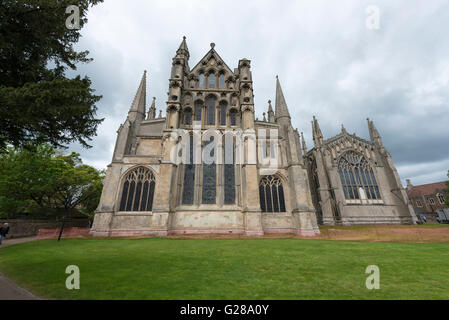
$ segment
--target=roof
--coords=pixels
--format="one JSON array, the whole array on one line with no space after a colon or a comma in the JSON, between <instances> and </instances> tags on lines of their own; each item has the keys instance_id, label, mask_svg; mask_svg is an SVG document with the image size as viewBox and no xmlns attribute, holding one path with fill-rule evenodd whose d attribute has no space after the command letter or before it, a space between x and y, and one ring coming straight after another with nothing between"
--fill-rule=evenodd
<instances>
[{"instance_id":1,"label":"roof","mask_svg":"<svg viewBox=\"0 0 449 320\"><path fill-rule=\"evenodd\" d=\"M413 186L411 190L406 190L408 196L415 196L430 195L443 192L448 190L447 183L446 181L441 181L443 182L439 182L421 185Z\"/></svg>"}]
</instances>

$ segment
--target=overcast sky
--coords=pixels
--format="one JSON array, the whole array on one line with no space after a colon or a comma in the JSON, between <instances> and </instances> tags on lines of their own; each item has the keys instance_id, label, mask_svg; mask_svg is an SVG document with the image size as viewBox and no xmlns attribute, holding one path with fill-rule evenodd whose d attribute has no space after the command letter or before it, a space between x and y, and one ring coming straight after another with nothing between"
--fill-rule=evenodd
<instances>
[{"instance_id":1,"label":"overcast sky","mask_svg":"<svg viewBox=\"0 0 449 320\"><path fill-rule=\"evenodd\" d=\"M254 88L256 115L260 120L269 100L275 100L275 75L279 76L292 118L293 126L304 132L309 149L312 145L310 120L314 114L318 119L325 139L339 134L343 122L347 131L369 139L366 117L373 120L383 138L383 142L391 154L404 184L409 177L414 185L446 180L449 166L449 2L443 0L421 1L316 1L181 1L107 0L91 9L88 16L89 22L81 32L83 36L77 47L81 50L89 50L94 62L80 66L76 72L90 77L97 94L104 96L98 104L99 116L105 119L92 142L93 148L85 150L74 144L69 148L81 153L83 161L98 168L105 168L111 160L118 127L124 121L144 70L148 70L147 105L155 96L157 109L165 110L171 61L185 34L190 53L190 67L194 66L209 50L211 41L216 44L215 49L231 69L236 68L239 59L246 58L251 60ZM366 21L373 13L366 12L368 5L376 5L380 12L379 29L368 28Z\"/></svg>"}]
</instances>

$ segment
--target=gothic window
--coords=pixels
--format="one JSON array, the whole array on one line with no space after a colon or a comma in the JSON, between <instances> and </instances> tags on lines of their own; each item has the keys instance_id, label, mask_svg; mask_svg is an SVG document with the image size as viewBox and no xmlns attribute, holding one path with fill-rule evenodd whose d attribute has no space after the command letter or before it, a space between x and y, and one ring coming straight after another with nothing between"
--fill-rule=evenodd
<instances>
[{"instance_id":1,"label":"gothic window","mask_svg":"<svg viewBox=\"0 0 449 320\"><path fill-rule=\"evenodd\" d=\"M149 168L139 167L127 174L127 175L123 184L122 193L120 204L120 211L151 211L152 209L155 186L155 177Z\"/></svg>"},{"instance_id":2,"label":"gothic window","mask_svg":"<svg viewBox=\"0 0 449 320\"><path fill-rule=\"evenodd\" d=\"M195 121L201 121L202 107L202 102L200 101L196 101L195 104Z\"/></svg>"},{"instance_id":3,"label":"gothic window","mask_svg":"<svg viewBox=\"0 0 449 320\"><path fill-rule=\"evenodd\" d=\"M234 137L231 135L225 135L225 144L224 179L224 204L235 204L235 175L234 152Z\"/></svg>"},{"instance_id":4,"label":"gothic window","mask_svg":"<svg viewBox=\"0 0 449 320\"><path fill-rule=\"evenodd\" d=\"M231 126L233 126L237 125L237 110L233 109L230 112L230 116Z\"/></svg>"},{"instance_id":5,"label":"gothic window","mask_svg":"<svg viewBox=\"0 0 449 320\"><path fill-rule=\"evenodd\" d=\"M444 196L440 194L437 194L437 196L439 200L440 204L444 204L445 202Z\"/></svg>"},{"instance_id":6,"label":"gothic window","mask_svg":"<svg viewBox=\"0 0 449 320\"><path fill-rule=\"evenodd\" d=\"M205 88L205 77L203 73L200 73L199 78L199 88Z\"/></svg>"},{"instance_id":7,"label":"gothic window","mask_svg":"<svg viewBox=\"0 0 449 320\"><path fill-rule=\"evenodd\" d=\"M216 101L215 97L211 96L209 97L208 97L206 101L207 107L207 125L214 125L215 123L215 107Z\"/></svg>"},{"instance_id":8,"label":"gothic window","mask_svg":"<svg viewBox=\"0 0 449 320\"><path fill-rule=\"evenodd\" d=\"M215 74L211 72L208 77L208 88L215 88Z\"/></svg>"},{"instance_id":9,"label":"gothic window","mask_svg":"<svg viewBox=\"0 0 449 320\"><path fill-rule=\"evenodd\" d=\"M285 204L285 200L283 188L281 180L277 177L270 175L262 178L259 184L259 189L260 203L262 212L286 212Z\"/></svg>"},{"instance_id":10,"label":"gothic window","mask_svg":"<svg viewBox=\"0 0 449 320\"><path fill-rule=\"evenodd\" d=\"M433 198L428 198L428 200L430 205L435 205L435 202Z\"/></svg>"},{"instance_id":11,"label":"gothic window","mask_svg":"<svg viewBox=\"0 0 449 320\"><path fill-rule=\"evenodd\" d=\"M422 207L422 204L420 200L416 200L416 203L417 207Z\"/></svg>"},{"instance_id":12,"label":"gothic window","mask_svg":"<svg viewBox=\"0 0 449 320\"><path fill-rule=\"evenodd\" d=\"M349 152L340 158L338 166L341 181L345 198L349 200L359 199L380 200L381 198L378 186L374 174L373 169L365 158L365 157L354 152Z\"/></svg>"},{"instance_id":13,"label":"gothic window","mask_svg":"<svg viewBox=\"0 0 449 320\"><path fill-rule=\"evenodd\" d=\"M216 204L216 160L212 161L208 161L213 163L203 163L203 178L202 199L202 204ZM210 154L205 154L205 156L209 157L216 159L215 148L210 148ZM212 136L210 140L205 143L205 150L209 150L208 145L215 142Z\"/></svg>"},{"instance_id":14,"label":"gothic window","mask_svg":"<svg viewBox=\"0 0 449 320\"><path fill-rule=\"evenodd\" d=\"M219 76L219 88L221 89L225 88L225 78L223 73L222 72Z\"/></svg>"},{"instance_id":15,"label":"gothic window","mask_svg":"<svg viewBox=\"0 0 449 320\"><path fill-rule=\"evenodd\" d=\"M225 126L226 124L226 119L227 103L223 101L221 102L220 103L220 125Z\"/></svg>"},{"instance_id":16,"label":"gothic window","mask_svg":"<svg viewBox=\"0 0 449 320\"><path fill-rule=\"evenodd\" d=\"M192 123L192 110L189 108L187 108L184 112L184 121L185 125L191 125Z\"/></svg>"},{"instance_id":17,"label":"gothic window","mask_svg":"<svg viewBox=\"0 0 449 320\"><path fill-rule=\"evenodd\" d=\"M189 159L188 163L184 165L184 178L183 185L182 204L192 205L194 201L194 186L195 170L195 166L193 163L193 136L190 136L188 149L189 155L188 154Z\"/></svg>"}]
</instances>

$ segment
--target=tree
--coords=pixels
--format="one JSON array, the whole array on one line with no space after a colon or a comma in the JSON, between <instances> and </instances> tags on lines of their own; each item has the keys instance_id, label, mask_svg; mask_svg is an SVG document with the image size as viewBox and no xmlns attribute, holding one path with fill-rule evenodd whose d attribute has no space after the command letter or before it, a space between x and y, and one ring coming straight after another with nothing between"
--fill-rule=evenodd
<instances>
[{"instance_id":1,"label":"tree","mask_svg":"<svg viewBox=\"0 0 449 320\"><path fill-rule=\"evenodd\" d=\"M20 147L32 142L37 144L46 143L59 147L72 142L78 142L85 147L90 147L87 142L96 134L97 127L104 120L95 118L97 109L95 105L101 97L94 94L89 77L76 76L73 80L66 77L64 72L69 68L76 71L76 63L89 63L92 59L88 58L88 51L76 52L73 46L81 37L79 30L66 28L66 19L70 16L65 12L68 5L76 5L79 9L80 18L79 23L80 30L88 21L86 17L88 8L104 0L2 0L0 4L0 149L5 149L8 144Z\"/></svg>"},{"instance_id":2,"label":"tree","mask_svg":"<svg viewBox=\"0 0 449 320\"><path fill-rule=\"evenodd\" d=\"M7 216L11 217L23 210L29 210L37 207L44 211L50 210L53 214L68 216L71 211L77 210L91 217L101 194L103 183L104 172L83 164L77 153L72 153L68 155L62 155L49 145L41 145L33 150L26 148L17 148L9 147L6 152L0 154L0 200L0 208Z\"/></svg>"}]
</instances>

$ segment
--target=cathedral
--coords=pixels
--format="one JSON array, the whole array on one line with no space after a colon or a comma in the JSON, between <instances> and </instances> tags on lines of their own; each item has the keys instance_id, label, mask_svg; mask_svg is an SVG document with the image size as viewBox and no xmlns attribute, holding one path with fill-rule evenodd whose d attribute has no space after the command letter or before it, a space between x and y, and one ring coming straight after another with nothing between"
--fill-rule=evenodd
<instances>
[{"instance_id":1,"label":"cathedral","mask_svg":"<svg viewBox=\"0 0 449 320\"><path fill-rule=\"evenodd\" d=\"M241 234L249 236L260 236L270 233L292 233L303 236L319 235L319 225L394 224L415 224L416 217L392 161L373 122L368 120L370 141L347 133L343 126L340 135L324 140L317 118L312 120L314 147L308 150L302 133L293 127L288 107L277 76L274 110L270 100L262 120L255 119L255 113L251 61L243 58L232 71L218 54L212 42L210 51L192 68L188 67L190 55L185 36L172 61L168 97L166 103L166 117L162 117L162 111L157 115L155 97L147 113L146 106L146 71L143 76L124 123L119 127L111 164L108 166L100 202L96 211L91 233L95 236L165 236L175 234Z\"/></svg>"}]
</instances>

